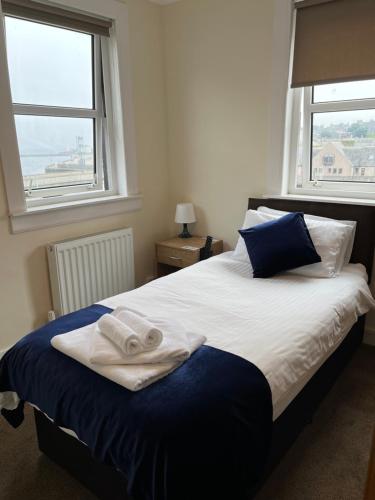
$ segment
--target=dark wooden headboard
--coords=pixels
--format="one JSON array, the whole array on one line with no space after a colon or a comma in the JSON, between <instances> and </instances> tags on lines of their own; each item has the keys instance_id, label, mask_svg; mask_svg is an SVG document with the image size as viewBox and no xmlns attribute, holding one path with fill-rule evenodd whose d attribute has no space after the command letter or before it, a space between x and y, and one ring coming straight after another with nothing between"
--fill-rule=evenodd
<instances>
[{"instance_id":1,"label":"dark wooden headboard","mask_svg":"<svg viewBox=\"0 0 375 500\"><path fill-rule=\"evenodd\" d=\"M372 272L374 254L375 236L375 206L371 206L314 201L310 201L279 199L266 198L260 199L253 199L249 198L248 208L255 210L261 206L266 206L273 209L287 211L300 211L309 214L321 216L341 220L350 220L357 221L357 226L354 245L351 262L356 263L362 263L366 267L369 278L371 278Z\"/></svg>"}]
</instances>

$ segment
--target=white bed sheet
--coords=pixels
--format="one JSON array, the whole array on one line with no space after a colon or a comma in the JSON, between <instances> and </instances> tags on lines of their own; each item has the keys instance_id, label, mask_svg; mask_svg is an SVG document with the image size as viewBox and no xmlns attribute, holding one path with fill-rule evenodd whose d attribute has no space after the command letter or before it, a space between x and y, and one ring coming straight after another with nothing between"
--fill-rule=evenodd
<instances>
[{"instance_id":1,"label":"white bed sheet","mask_svg":"<svg viewBox=\"0 0 375 500\"><path fill-rule=\"evenodd\" d=\"M100 303L111 308L124 306L141 312L151 318L177 318L187 329L205 335L208 339L206 344L240 356L253 363L264 373L271 387L275 420L285 409L324 362L340 344L360 315L365 314L375 303L368 286L365 268L359 264L348 264L337 278L310 278L287 274L267 279L251 279L248 264L234 259L230 251L155 281L135 290L106 299Z\"/></svg>"}]
</instances>

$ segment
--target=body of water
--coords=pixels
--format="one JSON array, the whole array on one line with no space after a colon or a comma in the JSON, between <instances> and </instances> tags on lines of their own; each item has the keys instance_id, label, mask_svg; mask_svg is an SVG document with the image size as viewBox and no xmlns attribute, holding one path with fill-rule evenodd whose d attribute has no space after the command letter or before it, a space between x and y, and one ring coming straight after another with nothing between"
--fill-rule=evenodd
<instances>
[{"instance_id":1,"label":"body of water","mask_svg":"<svg viewBox=\"0 0 375 500\"><path fill-rule=\"evenodd\" d=\"M45 173L45 168L50 165L56 163L61 163L70 159L70 156L51 156L33 157L21 156L21 163L23 175L31 175L36 174Z\"/></svg>"}]
</instances>

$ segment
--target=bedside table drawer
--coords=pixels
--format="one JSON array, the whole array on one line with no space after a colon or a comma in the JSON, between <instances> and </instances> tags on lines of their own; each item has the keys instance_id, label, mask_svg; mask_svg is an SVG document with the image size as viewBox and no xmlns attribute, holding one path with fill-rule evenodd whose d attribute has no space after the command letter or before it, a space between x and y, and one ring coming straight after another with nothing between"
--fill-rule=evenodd
<instances>
[{"instance_id":1,"label":"bedside table drawer","mask_svg":"<svg viewBox=\"0 0 375 500\"><path fill-rule=\"evenodd\" d=\"M195 263L199 261L199 251L193 252L190 251L188 252L181 249L172 248L160 245L157 245L157 259L159 263L166 264L176 267L181 268L186 267Z\"/></svg>"},{"instance_id":2,"label":"bedside table drawer","mask_svg":"<svg viewBox=\"0 0 375 500\"><path fill-rule=\"evenodd\" d=\"M157 272L158 277L164 276L199 262L200 258L200 251L204 246L206 241L206 237L193 236L193 237L184 239L177 237L164 241L156 242L156 250ZM217 255L223 251L223 240L212 240L212 254Z\"/></svg>"}]
</instances>

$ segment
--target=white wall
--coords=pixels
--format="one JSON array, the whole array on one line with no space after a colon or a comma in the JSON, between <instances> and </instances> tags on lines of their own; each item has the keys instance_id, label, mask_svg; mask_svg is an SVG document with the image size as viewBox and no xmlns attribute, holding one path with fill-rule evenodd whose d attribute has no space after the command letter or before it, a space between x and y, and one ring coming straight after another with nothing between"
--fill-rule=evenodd
<instances>
[{"instance_id":1,"label":"white wall","mask_svg":"<svg viewBox=\"0 0 375 500\"><path fill-rule=\"evenodd\" d=\"M0 316L1 320L0 337L0 351L13 343L30 330L46 322L51 303L45 245L50 242L83 235L130 226L134 228L135 248L136 279L138 283L144 282L146 278L154 273L154 242L169 235L169 222L170 212L166 150L166 131L164 71L161 19L161 7L146 0L127 0L129 11L130 39L132 62L133 88L135 108L136 141L140 189L144 196L143 209L138 212L131 213L25 233L15 235L10 232L7 213L7 206L3 180L0 175Z\"/></svg>"},{"instance_id":2,"label":"white wall","mask_svg":"<svg viewBox=\"0 0 375 500\"><path fill-rule=\"evenodd\" d=\"M236 230L241 224L248 196L264 194L266 187L266 175L268 115L273 21L273 0L252 1L246 0L184 0L162 8L165 34L166 74L166 84L168 100L168 159L170 175L172 202L191 200L197 208L196 232L202 234L208 233L224 239L227 244L233 245L237 237Z\"/></svg>"}]
</instances>

